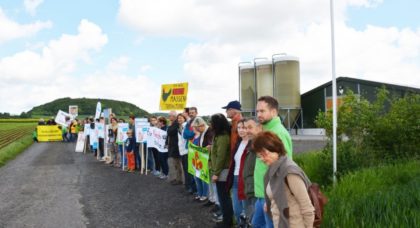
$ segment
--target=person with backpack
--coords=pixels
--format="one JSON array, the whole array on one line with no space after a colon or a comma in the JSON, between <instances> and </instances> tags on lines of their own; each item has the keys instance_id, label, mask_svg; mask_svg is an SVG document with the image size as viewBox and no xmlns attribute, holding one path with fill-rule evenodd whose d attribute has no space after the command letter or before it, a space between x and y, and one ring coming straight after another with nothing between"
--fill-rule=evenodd
<instances>
[{"instance_id":1,"label":"person with backpack","mask_svg":"<svg viewBox=\"0 0 420 228\"><path fill-rule=\"evenodd\" d=\"M252 144L252 149L261 160L269 167L264 177L264 187L265 203L264 208L272 219L274 227L313 227L315 218L315 209L311 201L310 195L308 193L308 189L312 184L302 169L288 156L283 143L273 132L266 131L258 134Z\"/></svg>"}]
</instances>

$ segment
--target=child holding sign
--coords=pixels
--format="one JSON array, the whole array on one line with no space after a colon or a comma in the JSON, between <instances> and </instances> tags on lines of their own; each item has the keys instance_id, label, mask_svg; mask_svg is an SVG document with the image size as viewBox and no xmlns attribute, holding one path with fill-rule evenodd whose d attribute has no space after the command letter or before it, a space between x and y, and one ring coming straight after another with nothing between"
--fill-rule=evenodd
<instances>
[{"instance_id":1,"label":"child holding sign","mask_svg":"<svg viewBox=\"0 0 420 228\"><path fill-rule=\"evenodd\" d=\"M127 135L128 137L126 141L125 140L126 154L128 162L128 167L127 171L130 172L134 172L135 166L134 148L136 144L135 140L133 136L133 132L131 129L127 131Z\"/></svg>"}]
</instances>

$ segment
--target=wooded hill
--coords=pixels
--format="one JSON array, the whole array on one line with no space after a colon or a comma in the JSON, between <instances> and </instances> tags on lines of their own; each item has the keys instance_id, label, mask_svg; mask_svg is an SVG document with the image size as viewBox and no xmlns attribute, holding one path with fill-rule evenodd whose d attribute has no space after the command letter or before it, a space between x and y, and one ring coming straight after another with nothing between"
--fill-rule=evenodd
<instances>
[{"instance_id":1,"label":"wooded hill","mask_svg":"<svg viewBox=\"0 0 420 228\"><path fill-rule=\"evenodd\" d=\"M78 105L78 115L95 115L95 111L96 107L98 101L101 101L102 109L107 108L112 108L112 112L117 114L117 116L128 116L133 114L137 117L144 117L150 115L148 112L140 108L133 104L127 102L114 100L104 99L78 98L73 99L68 97L64 98L61 98L45 104L35 107L26 113L29 116L55 116L60 109L65 112L69 112L69 105Z\"/></svg>"}]
</instances>

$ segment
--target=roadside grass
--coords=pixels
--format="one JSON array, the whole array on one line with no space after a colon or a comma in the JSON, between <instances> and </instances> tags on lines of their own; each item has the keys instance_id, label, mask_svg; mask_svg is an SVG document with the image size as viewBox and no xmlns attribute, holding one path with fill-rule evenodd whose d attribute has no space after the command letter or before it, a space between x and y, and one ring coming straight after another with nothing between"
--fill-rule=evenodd
<instances>
[{"instance_id":1,"label":"roadside grass","mask_svg":"<svg viewBox=\"0 0 420 228\"><path fill-rule=\"evenodd\" d=\"M330 189L326 193L329 199L325 209L324 219L322 227L420 227L420 161L414 160L393 165L389 165L369 168L354 172L343 176L336 186Z\"/></svg>"},{"instance_id":2,"label":"roadside grass","mask_svg":"<svg viewBox=\"0 0 420 228\"><path fill-rule=\"evenodd\" d=\"M0 167L1 167L6 164L6 162L13 159L27 148L33 143L32 135L29 135L22 137L17 140L16 141L11 143L5 147L1 149L0 150Z\"/></svg>"}]
</instances>

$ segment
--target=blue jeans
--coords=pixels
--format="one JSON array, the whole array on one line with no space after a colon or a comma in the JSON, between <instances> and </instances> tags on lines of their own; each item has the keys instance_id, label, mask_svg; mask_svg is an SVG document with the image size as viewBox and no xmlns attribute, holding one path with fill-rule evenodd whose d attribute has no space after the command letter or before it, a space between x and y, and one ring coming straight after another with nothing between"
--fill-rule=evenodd
<instances>
[{"instance_id":1,"label":"blue jeans","mask_svg":"<svg viewBox=\"0 0 420 228\"><path fill-rule=\"evenodd\" d=\"M238 197L238 184L239 176L235 175L233 180L233 184L231 193L232 195L232 199L234 215L237 222L238 223L239 223L241 214L245 214L245 209L246 207L245 200L239 200Z\"/></svg>"},{"instance_id":2,"label":"blue jeans","mask_svg":"<svg viewBox=\"0 0 420 228\"><path fill-rule=\"evenodd\" d=\"M209 188L208 184L199 178L194 176L194 178L197 188L197 193L199 197L206 197L208 196L208 192Z\"/></svg>"},{"instance_id":3,"label":"blue jeans","mask_svg":"<svg viewBox=\"0 0 420 228\"><path fill-rule=\"evenodd\" d=\"M264 212L264 208L265 200L264 198L256 198L254 216L253 214L252 223L252 227L255 228L273 228L273 223L271 219L268 214Z\"/></svg>"},{"instance_id":4,"label":"blue jeans","mask_svg":"<svg viewBox=\"0 0 420 228\"><path fill-rule=\"evenodd\" d=\"M127 167L127 158L125 154L123 155L123 145L118 145L118 148L121 160L120 159L120 164L122 167L123 163L124 161L124 166ZM124 149L125 150L125 147ZM125 152L127 151L124 151Z\"/></svg>"}]
</instances>

